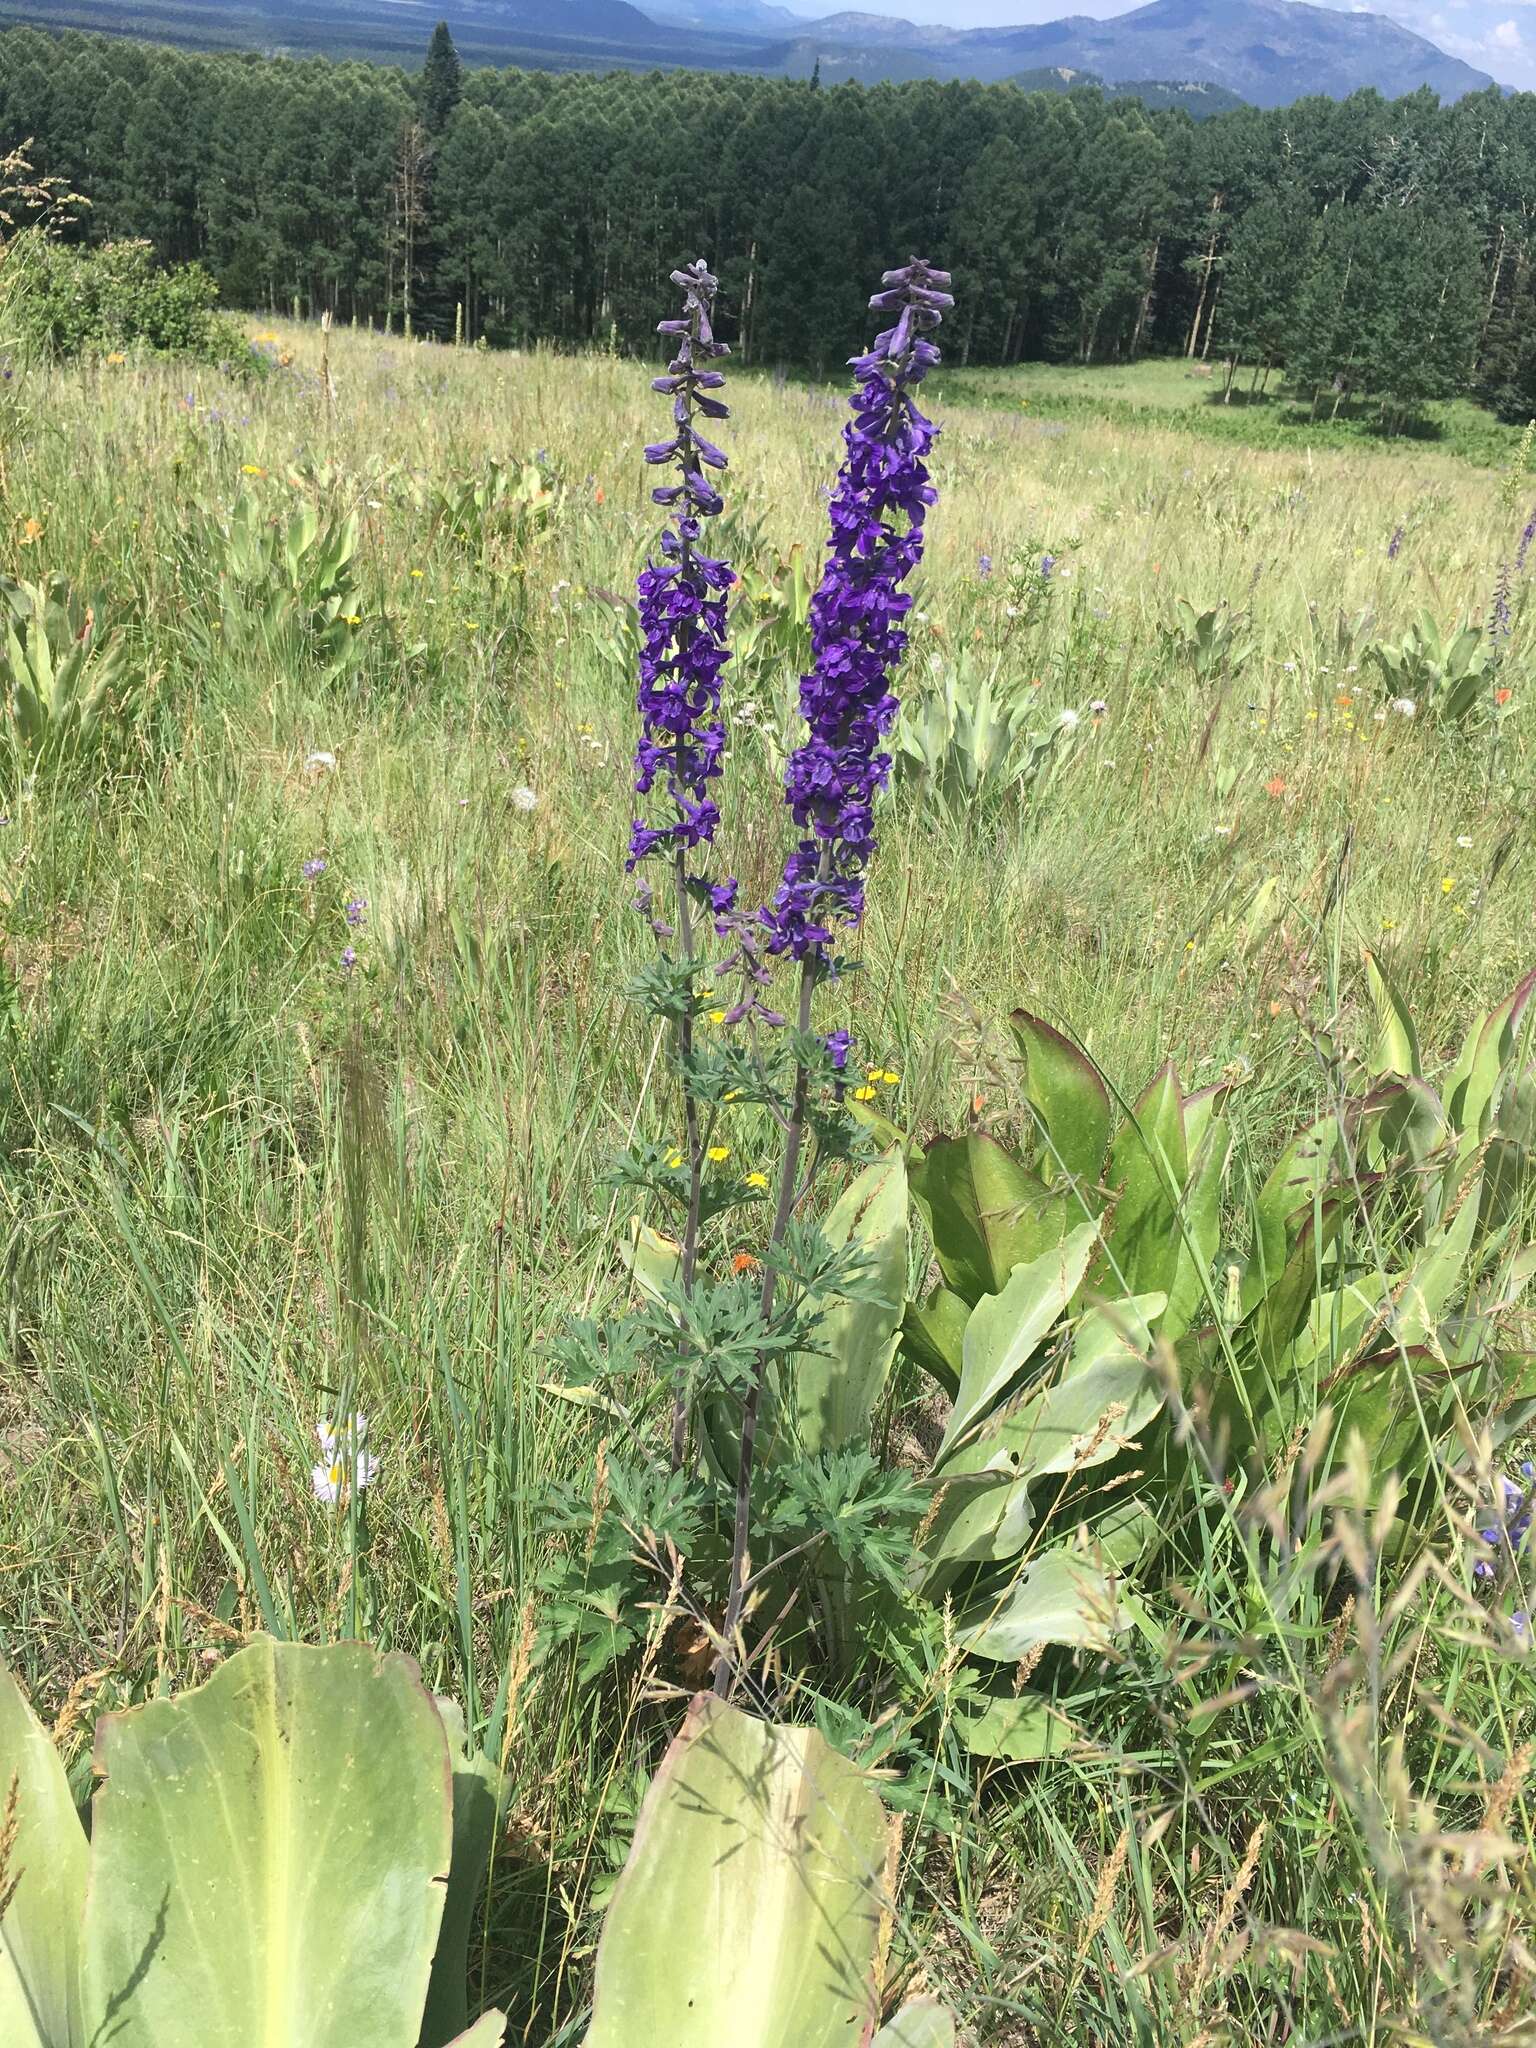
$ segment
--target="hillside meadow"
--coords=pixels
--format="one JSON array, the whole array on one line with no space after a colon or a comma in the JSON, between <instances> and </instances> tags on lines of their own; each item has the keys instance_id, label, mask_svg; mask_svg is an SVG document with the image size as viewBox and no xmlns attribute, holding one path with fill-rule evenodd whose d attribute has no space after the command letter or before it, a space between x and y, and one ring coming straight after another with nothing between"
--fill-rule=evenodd
<instances>
[{"instance_id":1,"label":"hillside meadow","mask_svg":"<svg viewBox=\"0 0 1536 2048\"><path fill-rule=\"evenodd\" d=\"M603 1173L636 1131L678 1132L659 1034L623 995L653 945L624 873L635 722L629 594L656 526L640 450L658 429L645 366L616 357L486 352L281 325L252 329L267 369L244 380L149 360L28 367L4 388L0 569L29 586L59 575L120 652L91 747L55 764L0 750L0 1640L84 1787L91 1717L199 1678L249 1633L366 1637L415 1657L513 1774L476 1969L530 2043L580 2040L600 1910L691 1673L670 1632L592 1672L547 1628L571 1528L549 1506L557 1484L602 1510L613 1423L564 1381L549 1347L567 1322L624 1303L626 1196ZM925 391L943 431L903 699L989 682L1045 765L1010 788L903 773L883 806L857 972L820 994L820 1026L849 1025L882 1114L907 1134L1018 1129L1022 1111L1006 1017L1018 1005L1072 1032L1126 1100L1170 1057L1187 1089L1228 1083L1239 1201L1377 1037L1365 952L1409 998L1429 1074L1536 963L1530 530L1536 496L1516 435L1471 448L1301 434L1213 438L1157 399L1174 374L1158 365L1133 418L1090 372L936 374ZM880 1764L907 1819L894 1970L946 1997L978 2044L1529 2039L1534 1665L1476 1591L1452 1489L1405 1576L1382 1574L1363 1676L1331 1684L1371 1605L1306 1577L1302 1543L1265 1579L1216 1489L1203 1577L1160 1588L1130 1646L1079 1661L1069 1739L1032 1764L967 1756L953 1730L942 1654L924 1682L822 1684L792 1657L771 1671L772 1705ZM720 551L741 571L722 844L749 901L769 896L788 842L776 799L804 646L795 590L818 559L844 401L839 388L756 374L734 379ZM1381 662L1427 613L1441 639L1470 619L1494 647L1475 717L1455 724ZM356 1512L338 1515L311 1487L315 1419L355 1396L379 1470ZM904 1364L880 1424L892 1456L931 1425L932 1395ZM747 1168L767 1134L746 1116L730 1141Z\"/></svg>"}]
</instances>

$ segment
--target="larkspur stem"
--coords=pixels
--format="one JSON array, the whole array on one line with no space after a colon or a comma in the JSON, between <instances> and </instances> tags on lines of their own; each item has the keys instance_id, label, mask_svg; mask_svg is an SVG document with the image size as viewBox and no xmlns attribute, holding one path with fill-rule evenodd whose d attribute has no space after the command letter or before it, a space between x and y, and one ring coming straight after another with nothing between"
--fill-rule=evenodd
<instances>
[{"instance_id":1,"label":"larkspur stem","mask_svg":"<svg viewBox=\"0 0 1536 2048\"><path fill-rule=\"evenodd\" d=\"M744 1404L738 1464L729 1594L722 1632L722 1647L714 1668L713 1691L724 1698L735 1666L735 1647L747 1590L747 1558L756 1439L764 1375L764 1362L759 1358ZM783 1241L797 1202L796 1186L808 1095L808 1071L802 1062L796 1069L790 1119L760 1297L760 1314L765 1326L773 1312L777 1277L771 1255ZM820 976L821 956L808 953L801 962L797 1021L801 1034L809 1034L815 985Z\"/></svg>"},{"instance_id":2,"label":"larkspur stem","mask_svg":"<svg viewBox=\"0 0 1536 2048\"><path fill-rule=\"evenodd\" d=\"M691 1293L697 1268L704 1148L697 1102L686 1080L694 1046L692 1016L684 1014L677 1026L678 1057L684 1080L685 1139L689 1169L689 1195L680 1266L680 1281L684 1295ZM673 1472L681 1471L686 1457L688 1413L686 1348L680 1344L675 1374L671 1434L671 1464ZM688 893L685 851L679 846L674 853L678 947L684 959L691 964L695 956L692 911Z\"/></svg>"}]
</instances>

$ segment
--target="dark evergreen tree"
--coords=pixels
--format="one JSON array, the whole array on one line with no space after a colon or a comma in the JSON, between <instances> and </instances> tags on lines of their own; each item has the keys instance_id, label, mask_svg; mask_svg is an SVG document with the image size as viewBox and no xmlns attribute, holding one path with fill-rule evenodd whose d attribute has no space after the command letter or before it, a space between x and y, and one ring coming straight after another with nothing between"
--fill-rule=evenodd
<instances>
[{"instance_id":1,"label":"dark evergreen tree","mask_svg":"<svg viewBox=\"0 0 1536 2048\"><path fill-rule=\"evenodd\" d=\"M429 137L436 138L444 134L463 95L463 68L446 21L440 21L433 30L418 86L417 98L421 121Z\"/></svg>"}]
</instances>

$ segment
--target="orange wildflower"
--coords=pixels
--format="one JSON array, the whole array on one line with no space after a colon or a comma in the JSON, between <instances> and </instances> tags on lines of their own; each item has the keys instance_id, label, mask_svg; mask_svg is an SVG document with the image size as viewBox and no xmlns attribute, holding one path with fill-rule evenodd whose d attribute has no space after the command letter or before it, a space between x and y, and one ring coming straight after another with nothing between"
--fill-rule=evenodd
<instances>
[{"instance_id":1,"label":"orange wildflower","mask_svg":"<svg viewBox=\"0 0 1536 2048\"><path fill-rule=\"evenodd\" d=\"M1513 693L1512 688L1507 686L1501 686L1494 691L1494 701L1497 707L1503 707L1511 700Z\"/></svg>"},{"instance_id":2,"label":"orange wildflower","mask_svg":"<svg viewBox=\"0 0 1536 2048\"><path fill-rule=\"evenodd\" d=\"M744 1252L739 1252L734 1255L732 1262L732 1272L738 1276L758 1270L761 1262L751 1254Z\"/></svg>"},{"instance_id":3,"label":"orange wildflower","mask_svg":"<svg viewBox=\"0 0 1536 2048\"><path fill-rule=\"evenodd\" d=\"M1266 783L1265 788L1268 795L1274 798L1282 797L1286 793L1287 785L1283 777L1275 776Z\"/></svg>"}]
</instances>

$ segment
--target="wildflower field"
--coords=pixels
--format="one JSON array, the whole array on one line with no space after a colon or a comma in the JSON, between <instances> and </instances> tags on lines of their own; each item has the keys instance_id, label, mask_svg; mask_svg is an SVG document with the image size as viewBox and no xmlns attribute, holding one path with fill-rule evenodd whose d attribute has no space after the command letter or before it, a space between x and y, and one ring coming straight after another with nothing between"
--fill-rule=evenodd
<instances>
[{"instance_id":1,"label":"wildflower field","mask_svg":"<svg viewBox=\"0 0 1536 2048\"><path fill-rule=\"evenodd\" d=\"M259 374L129 358L25 367L0 395L0 1648L84 1798L95 1719L200 1684L257 1635L406 1652L506 1778L467 1933L468 2014L501 2007L513 2042L670 2044L600 1990L642 1900L622 1877L646 1789L698 1691L805 1730L864 1768L899 1827L879 1855L879 1953L835 2032L773 2019L818 1936L702 2041L940 2044L1466 2043L1536 2039L1535 1666L1528 1616L1536 1148L1532 538L1536 490L1518 434L1472 447L1210 434L1175 408L1094 412L1095 375L1054 370L1043 409L1026 370L927 374L920 397L939 428L905 650L883 648L892 774L865 787L878 845L831 910L864 895L863 925L807 942L836 878L816 847L783 887L801 710L847 387L732 373L698 548L728 565L706 602L732 656L719 672L724 756L696 781L720 816L681 960L664 777L636 800L637 574L657 555L669 404L634 360L478 351L278 324L252 327ZM807 1135L809 1196L773 1230L787 1129ZM1100 1373L1107 1393L1063 1419L1028 1404ZM1068 1190L1081 1212L1041 1238L1029 1221ZM638 809L660 854L625 873ZM688 1923L641 1931L670 1957Z\"/></svg>"}]
</instances>

